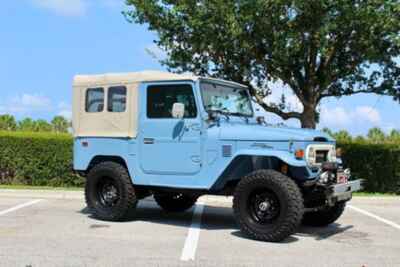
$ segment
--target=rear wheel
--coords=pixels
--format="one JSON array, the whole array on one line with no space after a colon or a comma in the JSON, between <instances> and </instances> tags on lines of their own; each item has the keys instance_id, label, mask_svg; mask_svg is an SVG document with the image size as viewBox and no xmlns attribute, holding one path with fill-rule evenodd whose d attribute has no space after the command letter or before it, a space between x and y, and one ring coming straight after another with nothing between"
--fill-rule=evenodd
<instances>
[{"instance_id":1,"label":"rear wheel","mask_svg":"<svg viewBox=\"0 0 400 267\"><path fill-rule=\"evenodd\" d=\"M192 207L196 202L198 197L194 196L190 196L185 194L179 193L154 193L154 198L158 205L165 210L169 212L182 212Z\"/></svg>"},{"instance_id":2,"label":"rear wheel","mask_svg":"<svg viewBox=\"0 0 400 267\"><path fill-rule=\"evenodd\" d=\"M344 202L338 202L332 207L328 207L325 209L319 211L313 212L308 212L304 214L303 219L303 224L309 226L314 226L319 227L328 225L336 221L343 213L345 209L346 203Z\"/></svg>"},{"instance_id":3,"label":"rear wheel","mask_svg":"<svg viewBox=\"0 0 400 267\"><path fill-rule=\"evenodd\" d=\"M137 200L132 183L126 168L115 162L103 162L93 167L88 174L85 189L85 197L88 208L94 217L102 220L117 221L124 219L124 218L130 210L136 207Z\"/></svg>"},{"instance_id":4,"label":"rear wheel","mask_svg":"<svg viewBox=\"0 0 400 267\"><path fill-rule=\"evenodd\" d=\"M252 173L242 179L236 187L234 195L233 206L235 217L242 231L250 237L258 240L276 242L285 239L296 231L301 221L303 213L303 199L300 191L297 185L288 177L278 172L271 170L260 170Z\"/></svg>"}]
</instances>

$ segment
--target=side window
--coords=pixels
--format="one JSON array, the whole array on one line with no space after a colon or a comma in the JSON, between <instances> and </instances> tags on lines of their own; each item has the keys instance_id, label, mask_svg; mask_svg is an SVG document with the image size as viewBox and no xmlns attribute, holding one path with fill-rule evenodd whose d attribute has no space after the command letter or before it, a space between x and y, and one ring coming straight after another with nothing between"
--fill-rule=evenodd
<instances>
[{"instance_id":1,"label":"side window","mask_svg":"<svg viewBox=\"0 0 400 267\"><path fill-rule=\"evenodd\" d=\"M86 112L92 113L97 112L102 112L104 108L104 89L102 88L90 88L86 90L86 95L85 108Z\"/></svg>"},{"instance_id":2,"label":"side window","mask_svg":"<svg viewBox=\"0 0 400 267\"><path fill-rule=\"evenodd\" d=\"M117 86L115 87L110 87L108 90L108 99L107 110L110 112L125 112L126 108L126 100L127 90L125 86Z\"/></svg>"},{"instance_id":3,"label":"side window","mask_svg":"<svg viewBox=\"0 0 400 267\"><path fill-rule=\"evenodd\" d=\"M156 86L149 86L147 90L147 118L172 118L172 108L173 104L177 102L185 104L185 118L195 118L197 115L197 110L194 96L193 91L191 85L160 85Z\"/></svg>"}]
</instances>

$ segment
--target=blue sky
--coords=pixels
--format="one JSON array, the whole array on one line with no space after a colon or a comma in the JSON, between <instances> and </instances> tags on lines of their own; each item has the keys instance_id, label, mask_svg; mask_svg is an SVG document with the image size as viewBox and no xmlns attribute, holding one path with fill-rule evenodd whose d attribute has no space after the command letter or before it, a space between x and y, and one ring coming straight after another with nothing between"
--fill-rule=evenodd
<instances>
[{"instance_id":1,"label":"blue sky","mask_svg":"<svg viewBox=\"0 0 400 267\"><path fill-rule=\"evenodd\" d=\"M85 74L111 72L124 72L154 69L160 70L164 69L148 51L152 51L155 55L162 56L161 52L156 48L152 42L156 35L150 32L143 26L128 23L120 13L124 8L123 0L20 0L18 1L4 1L0 10L0 79L2 85L0 91L0 114L7 113L15 115L17 119L28 117L49 119L58 114L70 117L71 111L71 81L75 74ZM353 134L365 134L369 128L377 126L387 131L394 128L399 129L400 104L395 102L391 98L372 95L356 95L338 100L334 98L324 100L321 106L321 123L317 126L321 128L326 126L335 130L346 129ZM275 92L271 99L277 99L283 90L286 94L293 110L302 109L295 97L279 85L274 85ZM267 120L275 122L279 121L274 115L266 114ZM297 121L288 121L287 125L298 126Z\"/></svg>"}]
</instances>

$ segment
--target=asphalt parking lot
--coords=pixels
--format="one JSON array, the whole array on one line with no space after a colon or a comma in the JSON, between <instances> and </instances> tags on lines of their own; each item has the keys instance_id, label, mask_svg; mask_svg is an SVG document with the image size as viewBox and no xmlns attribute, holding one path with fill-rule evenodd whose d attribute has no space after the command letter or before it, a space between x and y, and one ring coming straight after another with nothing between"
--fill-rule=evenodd
<instances>
[{"instance_id":1,"label":"asphalt parking lot","mask_svg":"<svg viewBox=\"0 0 400 267\"><path fill-rule=\"evenodd\" d=\"M315 228L301 227L295 235L280 243L268 243L251 240L241 235L234 221L230 198L203 197L192 211L178 214L169 214L163 211L150 199L144 200L139 204L136 215L124 222L112 223L94 219L88 214L80 192L63 193L57 192L29 192L6 190L0 190L0 266L168 266L360 266L400 266L400 198L390 197L375 198L359 197L353 199L343 215L336 224L323 228Z\"/></svg>"}]
</instances>

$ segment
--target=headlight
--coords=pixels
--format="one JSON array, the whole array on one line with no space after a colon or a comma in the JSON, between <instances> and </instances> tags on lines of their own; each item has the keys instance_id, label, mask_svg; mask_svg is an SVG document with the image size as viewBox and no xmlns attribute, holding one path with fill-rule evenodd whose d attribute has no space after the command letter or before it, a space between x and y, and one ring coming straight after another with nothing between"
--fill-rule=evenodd
<instances>
[{"instance_id":1,"label":"headlight","mask_svg":"<svg viewBox=\"0 0 400 267\"><path fill-rule=\"evenodd\" d=\"M329 152L329 154L328 161L332 162L336 162L336 150L334 146L333 145Z\"/></svg>"},{"instance_id":2,"label":"headlight","mask_svg":"<svg viewBox=\"0 0 400 267\"><path fill-rule=\"evenodd\" d=\"M324 162L336 162L336 150L335 145L329 144L310 144L307 148L305 158L309 166L318 166L322 164Z\"/></svg>"},{"instance_id":3,"label":"headlight","mask_svg":"<svg viewBox=\"0 0 400 267\"><path fill-rule=\"evenodd\" d=\"M307 160L307 162L311 165L315 164L316 159L316 155L315 150L313 147L310 147L308 151Z\"/></svg>"}]
</instances>

